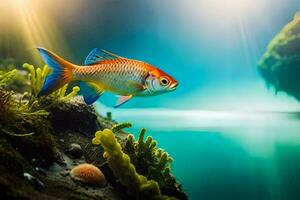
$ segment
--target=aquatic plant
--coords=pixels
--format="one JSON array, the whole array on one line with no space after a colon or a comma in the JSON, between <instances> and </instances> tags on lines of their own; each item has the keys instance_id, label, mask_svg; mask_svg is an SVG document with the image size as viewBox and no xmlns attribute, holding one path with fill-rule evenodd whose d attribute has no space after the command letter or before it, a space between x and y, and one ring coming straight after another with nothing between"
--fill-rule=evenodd
<instances>
[{"instance_id":1,"label":"aquatic plant","mask_svg":"<svg viewBox=\"0 0 300 200\"><path fill-rule=\"evenodd\" d=\"M149 179L157 181L161 190L163 194L175 196L179 199L187 199L186 195L183 191L180 184L176 181L175 177L171 173L171 164L173 160L165 151L157 147L157 141L153 140L153 137L149 136L144 140L146 129L142 129L140 133L137 141L135 141L134 137L131 133L127 137L122 143L122 148L124 152L129 155L132 162L136 168L137 172L145 176Z\"/></svg>"},{"instance_id":2,"label":"aquatic plant","mask_svg":"<svg viewBox=\"0 0 300 200\"><path fill-rule=\"evenodd\" d=\"M136 170L134 165L130 161L130 157L122 151L121 145L116 139L114 133L111 129L105 129L102 131L95 132L95 136L92 141L93 144L97 145L101 144L104 149L104 156L107 160L107 161L115 176L120 182L120 183L126 187L130 195L134 195L138 199L158 199L156 200L163 199L176 199L176 198L163 195L161 193L159 186L157 182L153 180L148 180L145 176L138 174ZM126 127L130 124L123 124L125 125L120 125L114 130L119 130L120 127Z\"/></svg>"},{"instance_id":3,"label":"aquatic plant","mask_svg":"<svg viewBox=\"0 0 300 200\"><path fill-rule=\"evenodd\" d=\"M4 87L7 83L8 85L8 82L12 81L15 76L16 76L17 70L15 69L7 72L1 71L0 72L0 87Z\"/></svg>"},{"instance_id":4,"label":"aquatic plant","mask_svg":"<svg viewBox=\"0 0 300 200\"><path fill-rule=\"evenodd\" d=\"M28 77L30 81L31 90L30 93L32 95L30 99L37 99L39 93L47 77L51 72L51 69L46 65L45 64L43 68L38 67L34 67L34 66L27 63L23 63L23 68L27 70L29 72ZM79 93L80 89L78 86L74 86L71 91L72 92L67 92L68 88L68 84L67 84L63 86L63 87L47 96L43 96L38 98L39 101L41 101L44 107L48 107L45 105L61 102L65 102L69 100L73 97L77 95Z\"/></svg>"},{"instance_id":5,"label":"aquatic plant","mask_svg":"<svg viewBox=\"0 0 300 200\"><path fill-rule=\"evenodd\" d=\"M30 102L24 98L26 97L26 94L17 97L13 91L8 91L4 89L6 84L13 79L16 73L16 69L5 73L1 72L0 83L0 129L1 136L5 137L7 141L12 144L12 146L19 149L25 157L30 158L42 156L47 156L51 159L54 155L54 149L55 143L52 137L49 133L50 126L49 124L48 117L49 113L40 106L37 100Z\"/></svg>"},{"instance_id":6,"label":"aquatic plant","mask_svg":"<svg viewBox=\"0 0 300 200\"><path fill-rule=\"evenodd\" d=\"M0 71L0 114L1 112L0 119L0 126L5 133L9 133L17 130L23 133L27 130L21 126L27 124L32 125L39 122L43 121L44 117L49 113L44 110L39 109L36 101L29 105L29 102L23 102L22 99L16 100L13 96L14 93L11 91L6 91L4 88L7 83L13 79L16 75L17 70L12 70L5 73ZM11 130L6 130L7 126L11 128Z\"/></svg>"},{"instance_id":7,"label":"aquatic plant","mask_svg":"<svg viewBox=\"0 0 300 200\"><path fill-rule=\"evenodd\" d=\"M265 80L268 85L272 85L275 89L276 92L283 91L288 94L293 96L300 101L300 81L299 77L300 71L300 13L297 13L292 21L287 24L273 39L269 44L264 54L259 62L259 69L261 74Z\"/></svg>"},{"instance_id":8,"label":"aquatic plant","mask_svg":"<svg viewBox=\"0 0 300 200\"><path fill-rule=\"evenodd\" d=\"M47 75L51 72L51 69L46 65L45 64L43 68L38 67L34 67L34 66L27 63L24 63L23 66L24 69L28 70L29 74L28 75L30 82L31 89L31 93L33 96L37 96L42 87Z\"/></svg>"}]
</instances>

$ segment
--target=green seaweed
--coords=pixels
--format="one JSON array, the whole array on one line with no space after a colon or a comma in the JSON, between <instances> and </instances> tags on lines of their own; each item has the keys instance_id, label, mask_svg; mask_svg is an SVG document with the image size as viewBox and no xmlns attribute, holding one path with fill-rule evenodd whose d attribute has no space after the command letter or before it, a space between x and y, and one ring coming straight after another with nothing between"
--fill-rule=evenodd
<instances>
[{"instance_id":1,"label":"green seaweed","mask_svg":"<svg viewBox=\"0 0 300 200\"><path fill-rule=\"evenodd\" d=\"M46 166L52 162L56 155L56 142L55 142L52 134L53 130L50 121L49 113L53 107L58 106L62 103L65 103L74 97L80 90L78 86L73 87L71 91L68 91L68 85L63 86L62 88L48 95L39 97L38 95L47 77L51 72L50 68L46 65L42 68L25 63L23 67L25 73L19 73L24 77L22 80L29 84L26 91L22 94L12 91L8 91L8 85L13 82L18 75L19 70L14 69L8 72L0 71L0 130L1 136L7 140L13 147L18 149L25 158L38 160L37 165L41 165ZM40 163L43 159L46 163Z\"/></svg>"},{"instance_id":2,"label":"green seaweed","mask_svg":"<svg viewBox=\"0 0 300 200\"><path fill-rule=\"evenodd\" d=\"M47 109L52 106L59 103L63 102L67 102L79 93L80 89L78 86L74 86L70 92L66 92L68 91L68 84L66 84L61 88L46 96L38 97L38 95L45 81L47 76L51 73L51 69L46 65L45 64L43 68L38 67L34 67L34 66L27 63L23 63L23 68L27 70L29 74L28 75L28 79L30 82L31 89L30 90L30 102L35 101L33 100L38 100L43 107Z\"/></svg>"},{"instance_id":3,"label":"green seaweed","mask_svg":"<svg viewBox=\"0 0 300 200\"><path fill-rule=\"evenodd\" d=\"M138 174L136 170L134 165L130 161L130 157L122 151L121 145L116 139L114 133L111 129L105 129L102 131L95 132L95 136L92 141L93 144L97 145L101 144L104 149L104 156L107 160L107 161L115 176L120 182L120 183L126 187L130 195L134 195L138 199L160 200L167 199L176 199L176 198L163 195L161 193L159 186L157 182L153 180L148 180L145 176ZM115 127L128 127L128 122L127 124L122 124ZM121 130L116 128L115 128L115 130Z\"/></svg>"},{"instance_id":4,"label":"green seaweed","mask_svg":"<svg viewBox=\"0 0 300 200\"><path fill-rule=\"evenodd\" d=\"M6 91L4 88L6 84L14 78L16 74L16 70L13 70L5 73L0 71L0 114L1 112L0 119L0 128L4 130L9 127L11 129L4 131L5 133L18 131L24 133L27 131L27 127L34 127L38 128L38 126L34 126L34 124L42 122L48 114L45 110L41 109L37 106L37 102L30 103L22 101L23 96L18 100L13 96L14 92L10 91Z\"/></svg>"},{"instance_id":5,"label":"green seaweed","mask_svg":"<svg viewBox=\"0 0 300 200\"><path fill-rule=\"evenodd\" d=\"M7 72L1 71L0 72L0 87L3 87L7 85L5 84L7 84L14 79L17 73L17 70L15 69Z\"/></svg>"},{"instance_id":6,"label":"green seaweed","mask_svg":"<svg viewBox=\"0 0 300 200\"><path fill-rule=\"evenodd\" d=\"M125 128L129 128L132 127L132 124L127 122L126 123L122 123L118 124L115 125L111 128L112 132L116 133L116 132L120 131Z\"/></svg>"},{"instance_id":7,"label":"green seaweed","mask_svg":"<svg viewBox=\"0 0 300 200\"><path fill-rule=\"evenodd\" d=\"M0 130L1 136L7 140L13 147L19 149L23 156L29 159L36 158L46 156L51 160L54 156L55 141L50 133L50 124L48 118L49 113L42 107L36 99L31 102L26 99L28 94L19 95L14 93L13 91L9 91L5 90L5 86L15 77L16 69L8 72L1 72L0 83Z\"/></svg>"},{"instance_id":8,"label":"green seaweed","mask_svg":"<svg viewBox=\"0 0 300 200\"><path fill-rule=\"evenodd\" d=\"M131 161L135 166L138 173L142 174L149 179L157 181L163 194L170 195L174 196L180 199L187 199L186 195L183 191L180 184L176 181L175 177L171 173L171 164L173 160L165 151L157 147L157 141L153 140L152 136L149 136L144 140L146 129L142 129L140 133L137 141L134 140L134 136L130 134L127 137L122 143L122 148L124 152L130 156Z\"/></svg>"}]
</instances>

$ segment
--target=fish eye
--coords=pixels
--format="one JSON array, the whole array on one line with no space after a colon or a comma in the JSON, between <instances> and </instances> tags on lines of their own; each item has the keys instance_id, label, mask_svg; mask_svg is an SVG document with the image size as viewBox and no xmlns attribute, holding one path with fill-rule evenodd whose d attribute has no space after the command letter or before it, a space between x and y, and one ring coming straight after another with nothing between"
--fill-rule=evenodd
<instances>
[{"instance_id":1,"label":"fish eye","mask_svg":"<svg viewBox=\"0 0 300 200\"><path fill-rule=\"evenodd\" d=\"M169 83L168 79L164 78L160 78L162 79L160 81L163 86L165 86L169 84Z\"/></svg>"}]
</instances>

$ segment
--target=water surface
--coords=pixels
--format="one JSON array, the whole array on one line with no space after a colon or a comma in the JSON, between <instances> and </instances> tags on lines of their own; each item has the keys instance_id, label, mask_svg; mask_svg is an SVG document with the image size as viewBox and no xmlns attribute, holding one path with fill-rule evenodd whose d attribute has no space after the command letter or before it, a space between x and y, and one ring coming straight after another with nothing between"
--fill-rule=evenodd
<instances>
[{"instance_id":1,"label":"water surface","mask_svg":"<svg viewBox=\"0 0 300 200\"><path fill-rule=\"evenodd\" d=\"M173 172L183 185L191 200L203 199L212 200L253 200L300 199L300 137L299 133L300 127L299 114L282 112L218 111L188 111L144 109L121 109L112 114L117 121L134 121L134 128L128 130L137 136L140 128L144 127L148 128L148 134L158 141L159 146L169 152L174 159Z\"/></svg>"}]
</instances>

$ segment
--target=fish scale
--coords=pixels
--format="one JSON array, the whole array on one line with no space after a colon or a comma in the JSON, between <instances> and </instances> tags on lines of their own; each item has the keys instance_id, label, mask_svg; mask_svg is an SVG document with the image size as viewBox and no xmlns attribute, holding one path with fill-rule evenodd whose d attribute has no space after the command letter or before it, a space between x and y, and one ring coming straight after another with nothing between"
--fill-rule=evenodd
<instances>
[{"instance_id":1,"label":"fish scale","mask_svg":"<svg viewBox=\"0 0 300 200\"><path fill-rule=\"evenodd\" d=\"M74 73L75 79L82 80L89 82L101 82L101 87L114 92L119 92L125 94L134 92L138 91L136 87L128 87L128 81L131 80L143 84L144 79L147 73L147 65L139 61L132 60L126 59L121 59L119 60L108 60L102 61L97 64L90 66L80 66L74 69ZM110 84L110 87L105 86Z\"/></svg>"}]
</instances>

